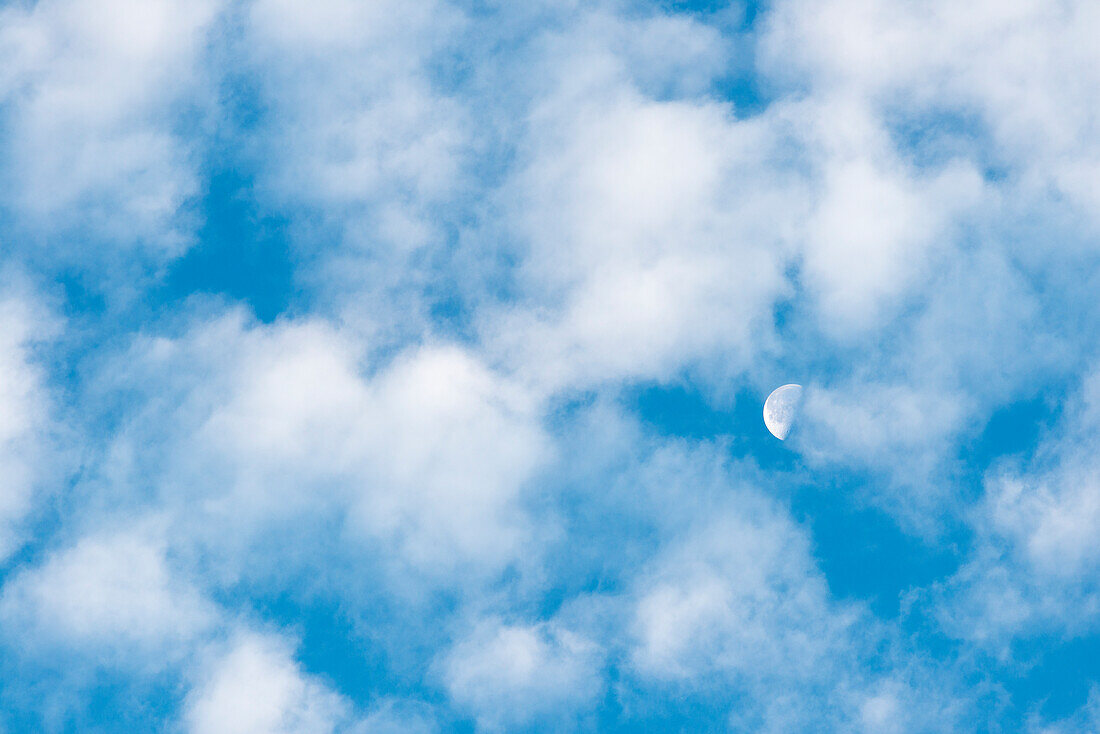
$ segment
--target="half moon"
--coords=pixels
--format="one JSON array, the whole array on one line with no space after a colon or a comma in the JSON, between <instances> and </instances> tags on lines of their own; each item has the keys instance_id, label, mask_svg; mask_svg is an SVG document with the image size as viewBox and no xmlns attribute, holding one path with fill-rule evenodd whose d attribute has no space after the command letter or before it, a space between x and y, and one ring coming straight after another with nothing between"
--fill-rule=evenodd
<instances>
[{"instance_id":1,"label":"half moon","mask_svg":"<svg viewBox=\"0 0 1100 734\"><path fill-rule=\"evenodd\" d=\"M764 422L769 431L778 439L785 440L791 429L801 403L802 389L801 385L795 384L786 384L774 390L766 399L763 410Z\"/></svg>"}]
</instances>

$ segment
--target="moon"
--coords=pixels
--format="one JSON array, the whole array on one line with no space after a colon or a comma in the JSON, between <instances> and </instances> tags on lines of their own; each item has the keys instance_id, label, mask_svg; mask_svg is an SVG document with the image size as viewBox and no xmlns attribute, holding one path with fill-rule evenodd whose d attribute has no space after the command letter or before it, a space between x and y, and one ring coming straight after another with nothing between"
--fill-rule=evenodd
<instances>
[{"instance_id":1,"label":"moon","mask_svg":"<svg viewBox=\"0 0 1100 734\"><path fill-rule=\"evenodd\" d=\"M776 389L769 395L764 404L763 411L764 422L769 431L778 439L785 440L791 429L801 402L802 386L797 384L786 384Z\"/></svg>"}]
</instances>

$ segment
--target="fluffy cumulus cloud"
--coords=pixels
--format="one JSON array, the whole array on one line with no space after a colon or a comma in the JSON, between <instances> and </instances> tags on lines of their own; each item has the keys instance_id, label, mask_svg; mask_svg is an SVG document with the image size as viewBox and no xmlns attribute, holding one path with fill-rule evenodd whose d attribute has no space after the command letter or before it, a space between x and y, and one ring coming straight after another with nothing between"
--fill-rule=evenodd
<instances>
[{"instance_id":1,"label":"fluffy cumulus cloud","mask_svg":"<svg viewBox=\"0 0 1100 734\"><path fill-rule=\"evenodd\" d=\"M208 664L195 688L189 695L185 711L186 730L195 734L231 733L236 734L283 733L318 734L325 732L346 731L347 702L320 682L303 673L293 659L284 640L254 633L242 635L227 645L227 649Z\"/></svg>"},{"instance_id":2,"label":"fluffy cumulus cloud","mask_svg":"<svg viewBox=\"0 0 1100 734\"><path fill-rule=\"evenodd\" d=\"M492 620L483 623L468 637L459 641L442 662L442 676L451 699L474 715L480 726L487 730L508 730L548 719L563 727L578 715L590 710L603 693L599 650L594 643L555 625L510 625Z\"/></svg>"},{"instance_id":3,"label":"fluffy cumulus cloud","mask_svg":"<svg viewBox=\"0 0 1100 734\"><path fill-rule=\"evenodd\" d=\"M696 529L680 547L671 547L644 581L633 624L636 643L631 660L641 674L662 680L695 679L718 670L733 677L768 676L782 671L795 678L820 675L833 679L827 668L838 639L855 620L842 613L830 614L827 589L810 565L803 538L781 518L764 518L762 522L736 516L719 518L713 525Z\"/></svg>"},{"instance_id":4,"label":"fluffy cumulus cloud","mask_svg":"<svg viewBox=\"0 0 1100 734\"><path fill-rule=\"evenodd\" d=\"M47 248L48 257L85 264L108 276L97 264L108 263L117 271L126 269L126 260L115 251L157 263L178 254L192 240L183 220L183 208L201 189L197 166L202 144L186 135L187 128L196 127L204 100L213 95L204 82L202 68L206 34L220 7L215 1L188 2L119 0L95 5L60 0L7 5L0 16L0 56L5 70L0 78L0 105L4 106L2 202L34 249Z\"/></svg>"},{"instance_id":5,"label":"fluffy cumulus cloud","mask_svg":"<svg viewBox=\"0 0 1100 734\"><path fill-rule=\"evenodd\" d=\"M334 690L329 682L304 670L296 660L293 642L281 634L253 630L237 630L227 639L204 649L183 704L182 729L192 734L320 734L324 733L365 734L384 734L400 732L431 734L439 730L428 706L422 703L397 699L381 699L367 712L357 712L352 702Z\"/></svg>"},{"instance_id":6,"label":"fluffy cumulus cloud","mask_svg":"<svg viewBox=\"0 0 1100 734\"><path fill-rule=\"evenodd\" d=\"M601 12L582 16L567 32L548 32L529 54L535 77L516 135L516 167L494 195L503 217L484 233L515 243L522 261L510 277L516 298L487 311L480 330L503 358L551 390L580 388L626 379L667 379L685 366L720 355L729 365L743 365L755 351L754 344L771 337L771 307L791 290L782 273L791 262L795 220L808 204L787 122L778 114L744 120L733 103L697 94L728 60L731 48L711 27L688 18L613 20Z\"/></svg>"},{"instance_id":7,"label":"fluffy cumulus cloud","mask_svg":"<svg viewBox=\"0 0 1100 734\"><path fill-rule=\"evenodd\" d=\"M175 656L214 622L214 607L188 582L174 574L166 559L163 544L150 529L81 538L74 546L52 553L40 566L23 571L6 584L0 606L7 634L18 639L27 649L56 646L73 651L88 650L99 654L101 661L114 660L119 664L152 662L156 665Z\"/></svg>"},{"instance_id":8,"label":"fluffy cumulus cloud","mask_svg":"<svg viewBox=\"0 0 1100 734\"><path fill-rule=\"evenodd\" d=\"M327 526L351 546L329 549L342 555L355 546L382 566L444 581L451 573L491 573L519 559L534 530L520 503L526 482L550 455L550 445L537 421L533 401L522 387L489 369L474 355L455 345L423 345L373 366L356 340L319 320L265 326L253 324L239 312L196 322L180 339L141 338L117 357L117 372L103 390L117 389L120 384L146 384L152 389L146 409L135 415L111 443L89 482L91 486L112 485L122 505L146 507L150 482L154 485L153 506L166 508L189 540L181 550L235 578L250 568L260 574L316 561L272 540L283 533L309 535Z\"/></svg>"},{"instance_id":9,"label":"fluffy cumulus cloud","mask_svg":"<svg viewBox=\"0 0 1100 734\"><path fill-rule=\"evenodd\" d=\"M523 311L510 304L506 315L485 327L512 361L553 389L625 379L667 378L685 364L720 353L733 364L745 364L756 342L769 338L771 305L789 289L782 272L789 256L789 211L800 204L801 191L785 170L782 134L764 121L738 122L730 105L683 101L655 102L639 95L630 84L598 81L591 89L565 90L532 119L531 160L507 192L527 251L518 277ZM755 182L763 173L764 187Z\"/></svg>"},{"instance_id":10,"label":"fluffy cumulus cloud","mask_svg":"<svg viewBox=\"0 0 1100 734\"><path fill-rule=\"evenodd\" d=\"M245 143L249 159L260 158L255 175L269 206L296 213L294 248L308 265L300 277L324 280L323 299L374 333L397 338L425 328L423 307L415 290L434 277L428 267L448 240L452 223L444 210L466 188L464 166L474 133L462 100L454 98L432 71L433 63L465 29L463 10L446 3L359 2L330 0L307 7L283 0L265 0L248 5L243 22L241 57L249 67L260 103L271 111Z\"/></svg>"},{"instance_id":11,"label":"fluffy cumulus cloud","mask_svg":"<svg viewBox=\"0 0 1100 734\"><path fill-rule=\"evenodd\" d=\"M1100 514L1097 196L1100 14L1092 3L806 0L715 3L278 0L19 0L0 11L0 731L383 732L620 730L851 731L1089 730L1097 720L1100 555L1092 541ZM785 381L804 384L806 401L788 441L773 441L759 421L762 398Z\"/></svg>"},{"instance_id":12,"label":"fluffy cumulus cloud","mask_svg":"<svg viewBox=\"0 0 1100 734\"><path fill-rule=\"evenodd\" d=\"M791 1L779 4L769 26L768 57L782 75L806 81L832 95L854 94L882 109L927 115L938 110L977 117L986 134L969 137L969 144L1020 176L1019 183L1040 196L1044 187L1051 184L1086 211L1096 195L1087 181L1097 162L1094 134L1096 122L1095 48L1085 40L1095 29L1099 18L1090 3L985 2L963 7L946 1L917 6L902 3L882 5L852 0L822 3Z\"/></svg>"}]
</instances>

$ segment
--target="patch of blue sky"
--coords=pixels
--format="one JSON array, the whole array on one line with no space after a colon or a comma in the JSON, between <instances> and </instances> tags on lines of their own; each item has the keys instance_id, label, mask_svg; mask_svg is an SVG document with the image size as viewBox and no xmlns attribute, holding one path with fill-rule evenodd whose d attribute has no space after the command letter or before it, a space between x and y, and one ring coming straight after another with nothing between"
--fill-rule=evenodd
<instances>
[{"instance_id":1,"label":"patch of blue sky","mask_svg":"<svg viewBox=\"0 0 1100 734\"><path fill-rule=\"evenodd\" d=\"M837 597L868 602L877 615L887 619L898 617L904 595L912 589L922 587L957 570L961 548L949 539L937 538L933 543L906 532L882 509L866 506L867 486L873 487L877 479L864 473L839 470L835 467L809 468L793 450L766 431L761 418L762 396L748 390L735 396L731 410L716 409L698 392L681 385L669 387L647 387L628 397L642 419L659 433L703 440L723 439L731 460L749 461L757 466L766 490L790 506L793 516L807 525L812 534L816 555L833 592Z\"/></svg>"},{"instance_id":2,"label":"patch of blue sky","mask_svg":"<svg viewBox=\"0 0 1100 734\"><path fill-rule=\"evenodd\" d=\"M294 280L294 259L285 220L276 213L267 211L255 198L252 179L231 168L209 171L201 207L203 223L197 234L196 243L182 257L170 263L158 289L150 294L150 307L169 311L180 308L180 303L196 295L216 296L245 304L260 322L267 323L294 308L304 311L309 301Z\"/></svg>"}]
</instances>

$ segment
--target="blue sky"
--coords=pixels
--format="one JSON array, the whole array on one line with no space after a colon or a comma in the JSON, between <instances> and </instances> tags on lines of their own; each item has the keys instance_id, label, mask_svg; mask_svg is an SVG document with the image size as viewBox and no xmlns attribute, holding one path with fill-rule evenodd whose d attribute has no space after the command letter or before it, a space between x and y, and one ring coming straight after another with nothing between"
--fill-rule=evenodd
<instances>
[{"instance_id":1,"label":"blue sky","mask_svg":"<svg viewBox=\"0 0 1100 734\"><path fill-rule=\"evenodd\" d=\"M567 731L1081 732L1100 729L1100 459L1100 259L1099 12L1090 2L602 2L187 0L28 0L0 6L0 732L161 731L197 734ZM802 413L788 441L774 440L761 421L764 397L788 381L806 386Z\"/></svg>"}]
</instances>

